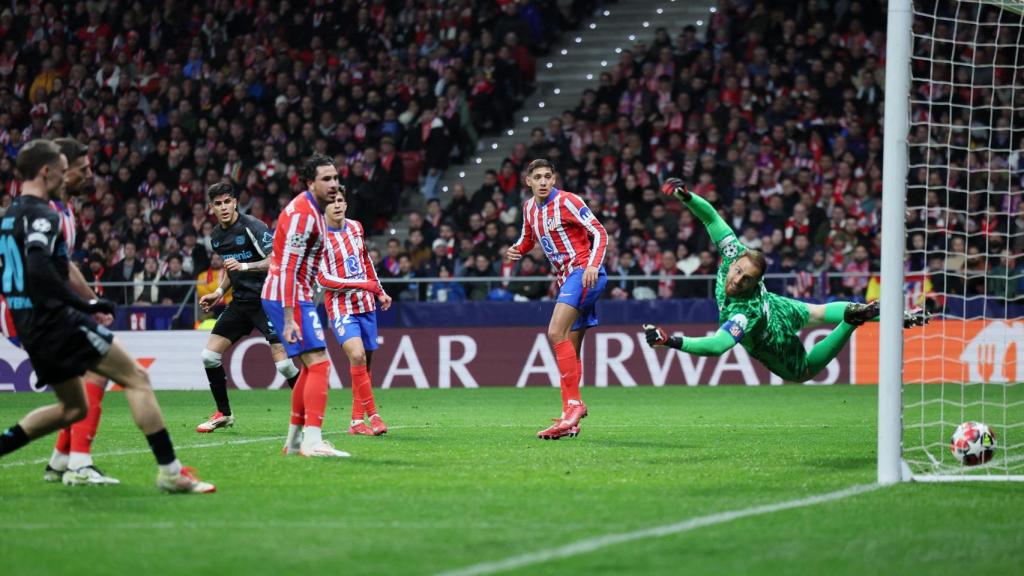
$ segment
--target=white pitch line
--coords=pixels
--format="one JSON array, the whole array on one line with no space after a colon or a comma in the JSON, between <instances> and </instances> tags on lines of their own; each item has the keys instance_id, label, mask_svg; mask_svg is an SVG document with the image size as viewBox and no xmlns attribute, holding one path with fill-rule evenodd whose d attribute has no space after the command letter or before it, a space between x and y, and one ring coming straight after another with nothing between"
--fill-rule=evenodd
<instances>
[{"instance_id":1,"label":"white pitch line","mask_svg":"<svg viewBox=\"0 0 1024 576\"><path fill-rule=\"evenodd\" d=\"M671 524L581 540L563 546L510 557L503 560L482 563L440 573L435 576L483 576L579 555L601 550L608 547L633 541L664 537L690 531L695 529L729 522L737 519L773 513L786 510L806 507L840 500L879 489L881 485L876 484L855 485L842 490L809 497L709 515L690 519Z\"/></svg>"},{"instance_id":2,"label":"white pitch line","mask_svg":"<svg viewBox=\"0 0 1024 576\"><path fill-rule=\"evenodd\" d=\"M773 424L727 423L709 422L710 423L668 424L647 423L625 424L588 424L587 429L655 428L667 429L706 428L728 429L733 428L751 429L800 428L818 429L823 428L859 428L874 425L840 424ZM286 436L266 436L174 446L176 450L211 448L285 440ZM464 425L404 425L388 426L392 430L434 429L438 430L479 428L479 425L468 424ZM148 448L133 449L93 453L94 458L103 458L144 454L152 453ZM8 462L0 462L0 469L30 465L47 464L49 457ZM524 424L503 423L501 424L487 424L492 428L522 428L533 429L534 425ZM342 431L323 433L326 436L346 434Z\"/></svg>"}]
</instances>

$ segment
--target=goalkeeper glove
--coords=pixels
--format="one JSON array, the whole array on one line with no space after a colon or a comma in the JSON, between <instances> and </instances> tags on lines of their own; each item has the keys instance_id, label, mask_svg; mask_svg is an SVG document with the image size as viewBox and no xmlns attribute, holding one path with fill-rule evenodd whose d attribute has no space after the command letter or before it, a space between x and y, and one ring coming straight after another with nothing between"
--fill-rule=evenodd
<instances>
[{"instance_id":1,"label":"goalkeeper glove","mask_svg":"<svg viewBox=\"0 0 1024 576\"><path fill-rule=\"evenodd\" d=\"M683 202L687 202L691 200L692 196L683 181L677 178L668 178L662 185L661 190L663 194L673 196Z\"/></svg>"},{"instance_id":2,"label":"goalkeeper glove","mask_svg":"<svg viewBox=\"0 0 1024 576\"><path fill-rule=\"evenodd\" d=\"M682 349L683 338L678 336L669 337L665 331L659 327L649 324L644 324L643 328L646 340L649 346L654 347L661 346L676 349Z\"/></svg>"}]
</instances>

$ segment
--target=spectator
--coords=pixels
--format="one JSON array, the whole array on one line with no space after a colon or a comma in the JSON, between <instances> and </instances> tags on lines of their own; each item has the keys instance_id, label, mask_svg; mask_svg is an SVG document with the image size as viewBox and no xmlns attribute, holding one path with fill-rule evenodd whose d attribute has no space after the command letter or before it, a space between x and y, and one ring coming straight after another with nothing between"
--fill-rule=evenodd
<instances>
[{"instance_id":1,"label":"spectator","mask_svg":"<svg viewBox=\"0 0 1024 576\"><path fill-rule=\"evenodd\" d=\"M159 297L160 303L167 305L180 305L184 303L193 290L188 286L189 285L161 285L159 291ZM183 258L178 254L172 254L167 258L166 265L166 271L160 280L167 282L185 282L190 278L184 273L183 266Z\"/></svg>"},{"instance_id":2,"label":"spectator","mask_svg":"<svg viewBox=\"0 0 1024 576\"><path fill-rule=\"evenodd\" d=\"M112 266L107 268L105 282L123 283L128 282L133 282L143 269L143 262L137 258L136 245L129 241L124 246L124 256ZM133 304L136 298L134 289L127 286L111 286L107 291L107 298L118 304L124 305Z\"/></svg>"}]
</instances>

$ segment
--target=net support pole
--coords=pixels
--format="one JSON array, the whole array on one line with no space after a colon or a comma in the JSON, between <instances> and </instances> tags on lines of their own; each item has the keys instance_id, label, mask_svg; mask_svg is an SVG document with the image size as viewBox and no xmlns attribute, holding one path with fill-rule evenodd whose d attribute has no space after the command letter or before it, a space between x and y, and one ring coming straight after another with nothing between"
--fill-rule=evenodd
<instances>
[{"instance_id":1,"label":"net support pole","mask_svg":"<svg viewBox=\"0 0 1024 576\"><path fill-rule=\"evenodd\" d=\"M879 484L887 485L901 481L901 443L902 439L901 402L903 350L903 315L906 185L907 163L907 138L909 127L910 59L912 10L911 0L889 0L888 11L886 58L886 79L884 113L883 185L882 216L881 302L878 401L878 452L877 471Z\"/></svg>"}]
</instances>

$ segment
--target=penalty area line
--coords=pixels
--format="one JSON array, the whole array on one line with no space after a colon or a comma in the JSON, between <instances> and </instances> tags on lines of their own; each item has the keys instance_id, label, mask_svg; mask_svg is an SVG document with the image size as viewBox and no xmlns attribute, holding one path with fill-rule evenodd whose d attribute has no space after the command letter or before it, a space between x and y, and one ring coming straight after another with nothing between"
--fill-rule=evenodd
<instances>
[{"instance_id":1,"label":"penalty area line","mask_svg":"<svg viewBox=\"0 0 1024 576\"><path fill-rule=\"evenodd\" d=\"M483 576L603 550L608 547L630 542L674 535L704 527L727 523L734 520L833 502L876 490L883 486L877 484L854 485L841 490L808 497L708 515L689 519L674 523L627 532L612 534L580 540L566 545L510 557L502 560L481 563L436 574L435 576Z\"/></svg>"}]
</instances>

